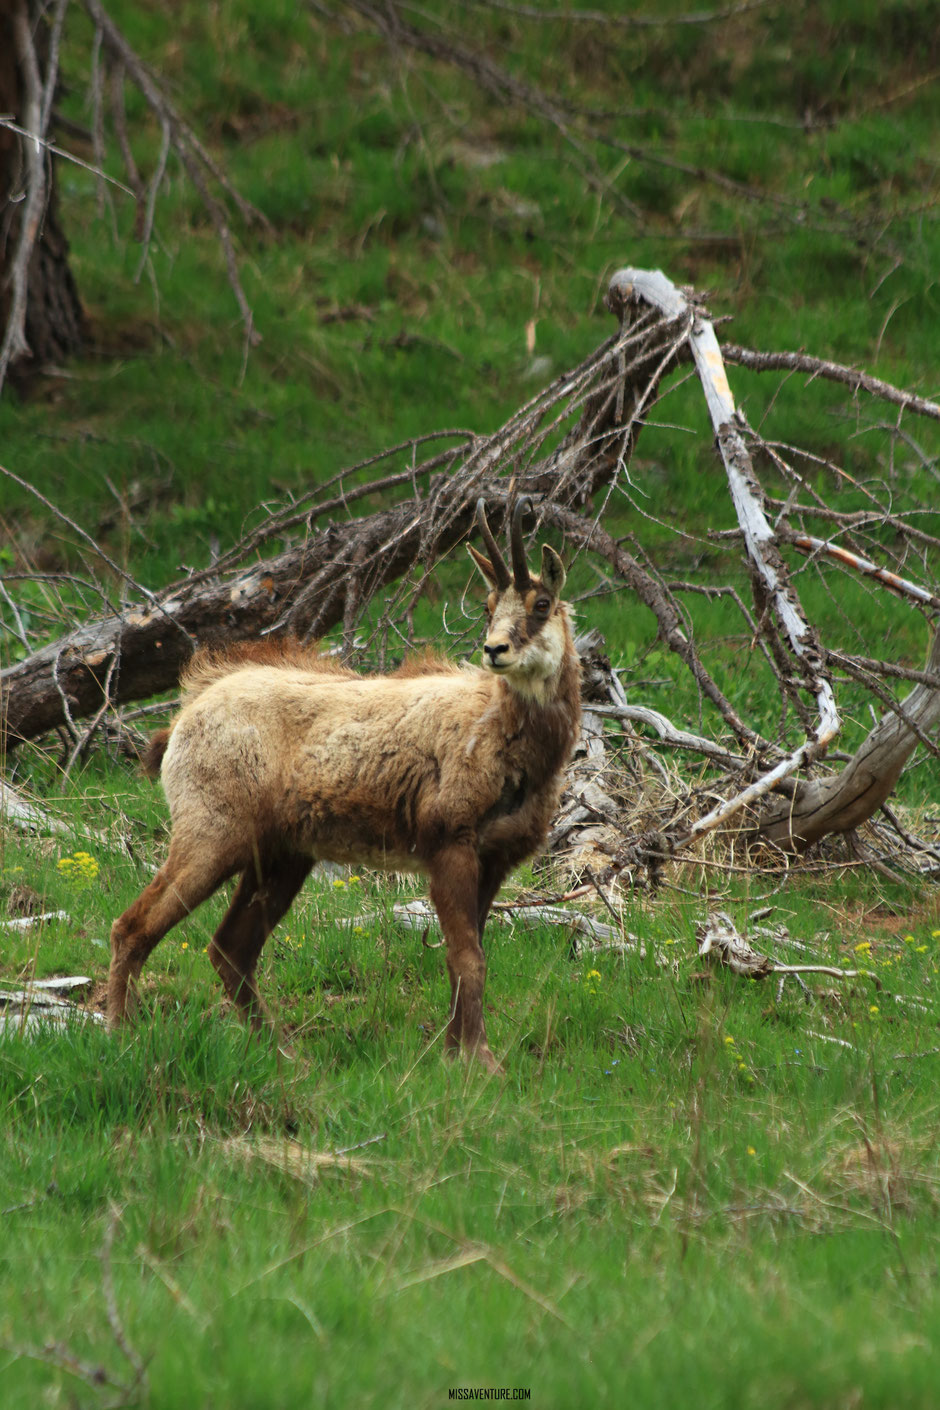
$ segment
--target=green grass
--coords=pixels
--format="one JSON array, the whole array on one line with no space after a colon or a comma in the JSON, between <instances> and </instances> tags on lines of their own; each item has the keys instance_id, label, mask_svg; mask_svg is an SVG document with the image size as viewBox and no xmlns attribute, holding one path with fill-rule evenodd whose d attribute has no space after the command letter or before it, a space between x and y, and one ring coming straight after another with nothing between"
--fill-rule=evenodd
<instances>
[{"instance_id":1,"label":"green grass","mask_svg":"<svg viewBox=\"0 0 940 1410\"><path fill-rule=\"evenodd\" d=\"M494 105L456 70L405 58L390 70L385 47L367 34L343 38L317 17L274 4L226 6L224 18L189 5L169 15L120 13L130 38L167 76L177 101L211 142L233 179L273 222L273 236L238 229L242 278L264 340L244 364L237 314L211 224L172 162L151 256L153 279L131 283L138 260L131 204L115 196L115 236L99 220L95 180L81 167L62 168L73 264L100 348L99 363L74 368L75 381L50 381L26 407L6 397L0 411L6 461L89 528L115 516L116 498L157 479L159 511L138 511L101 534L104 545L154 586L179 572L179 528L192 528L187 562L205 563L212 533L230 542L259 501L298 488L409 434L449 423L492 430L529 392L524 326L537 317L537 351L558 371L580 359L611 327L598 302L607 274L623 263L650 264L711 291L716 314L735 313L731 336L758 346L802 346L918 384L935 360L936 179L928 157L937 119L936 88L919 82L924 64L922 6L907 3L846 15L839 4L814 6L811 24L768 9L729 25L625 32L610 46L590 27L533 24L481 8L433 6L443 25L466 25L465 40L528 79L598 109L627 109L611 128L617 140L809 203L805 220L735 199L713 184L636 158L620 171L616 188L643 212L631 221L591 190L562 139L517 108ZM834 439L825 400L812 392L789 398L781 422L791 439ZM65 47L69 116L86 122L87 36L79 26ZM129 92L131 127L143 171L152 167L160 136ZM51 527L35 503L4 484L0 506L26 517L40 537ZM746 405L775 391L736 373L735 384ZM324 315L355 306L369 317L324 323ZM681 466L686 437L673 438L667 454ZM22 532L12 537L27 561L36 544ZM680 422L703 426L685 398ZM598 159L613 172L621 157L608 149ZM75 561L65 533L56 551ZM681 495L695 515L686 472ZM821 125L798 128L818 110Z\"/></svg>"},{"instance_id":2,"label":"green grass","mask_svg":"<svg viewBox=\"0 0 940 1410\"><path fill-rule=\"evenodd\" d=\"M202 947L214 919L199 912L161 945L148 968L143 1020L120 1039L88 1025L60 1035L0 1041L0 1172L4 1405L29 1405L44 1397L107 1405L113 1393L49 1363L69 1355L127 1385L134 1374L108 1318L109 1288L126 1339L146 1365L147 1385L130 1404L444 1404L451 1385L526 1385L537 1404L572 1406L615 1398L626 1376L639 1403L668 1406L693 1396L706 1405L932 1404L931 1346L938 1332L935 999L940 948L937 920L900 891L875 909L794 888L782 910L791 931L836 964L865 962L883 981L813 981L814 998L704 971L691 936L702 902L679 897L627 908L624 922L647 943L648 958L608 953L571 958L564 931L491 926L488 1029L508 1076L495 1080L439 1056L447 990L441 954L386 919L387 886L368 875L342 886L315 880L265 951L261 984L298 1051L284 1061L269 1040L251 1039L220 1003ZM49 857L47 902L71 907L83 931L98 932L139 883L132 865L100 853L97 886L78 891ZM17 939L2 966L9 977L74 967L73 924ZM742 925L753 905L740 890L724 899ZM339 921L368 911L378 918L355 934ZM92 976L101 978L105 957L89 952Z\"/></svg>"}]
</instances>

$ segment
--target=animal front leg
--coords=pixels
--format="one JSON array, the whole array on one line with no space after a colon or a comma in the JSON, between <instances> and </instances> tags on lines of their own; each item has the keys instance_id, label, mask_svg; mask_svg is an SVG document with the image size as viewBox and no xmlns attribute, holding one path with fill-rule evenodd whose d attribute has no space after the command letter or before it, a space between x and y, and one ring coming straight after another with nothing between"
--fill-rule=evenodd
<instances>
[{"instance_id":1,"label":"animal front leg","mask_svg":"<svg viewBox=\"0 0 940 1410\"><path fill-rule=\"evenodd\" d=\"M436 856L430 870L430 895L439 917L446 944L448 970L451 982L452 1010L445 1044L451 1052L463 1047L465 1055L475 1057L491 1071L500 1071L499 1066L487 1043L483 1013L486 963L479 937L478 910L479 867L475 851L472 847L454 846L443 851Z\"/></svg>"},{"instance_id":2,"label":"animal front leg","mask_svg":"<svg viewBox=\"0 0 940 1410\"><path fill-rule=\"evenodd\" d=\"M488 914L505 878L508 869L503 858L492 856L480 858L479 866L477 898L477 912L478 932L481 943Z\"/></svg>"}]
</instances>

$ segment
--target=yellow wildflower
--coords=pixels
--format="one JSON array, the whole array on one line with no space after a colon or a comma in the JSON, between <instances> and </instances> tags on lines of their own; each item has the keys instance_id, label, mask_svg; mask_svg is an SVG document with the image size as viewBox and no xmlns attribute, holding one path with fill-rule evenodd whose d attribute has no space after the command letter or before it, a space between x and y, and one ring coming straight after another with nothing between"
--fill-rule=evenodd
<instances>
[{"instance_id":1,"label":"yellow wildflower","mask_svg":"<svg viewBox=\"0 0 940 1410\"><path fill-rule=\"evenodd\" d=\"M86 851L77 851L74 855L61 858L57 863L57 869L62 877L77 888L82 889L91 885L95 880L99 871L98 861Z\"/></svg>"}]
</instances>

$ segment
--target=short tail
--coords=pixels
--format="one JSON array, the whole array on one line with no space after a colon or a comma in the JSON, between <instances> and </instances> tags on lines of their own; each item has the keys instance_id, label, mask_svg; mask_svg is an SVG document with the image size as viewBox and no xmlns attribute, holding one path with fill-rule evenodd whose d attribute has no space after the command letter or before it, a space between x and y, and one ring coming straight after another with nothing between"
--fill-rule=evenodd
<instances>
[{"instance_id":1,"label":"short tail","mask_svg":"<svg viewBox=\"0 0 940 1410\"><path fill-rule=\"evenodd\" d=\"M156 779L159 775L163 759L171 733L171 728L164 728L155 732L151 737L142 759L142 764L145 774L152 779Z\"/></svg>"}]
</instances>

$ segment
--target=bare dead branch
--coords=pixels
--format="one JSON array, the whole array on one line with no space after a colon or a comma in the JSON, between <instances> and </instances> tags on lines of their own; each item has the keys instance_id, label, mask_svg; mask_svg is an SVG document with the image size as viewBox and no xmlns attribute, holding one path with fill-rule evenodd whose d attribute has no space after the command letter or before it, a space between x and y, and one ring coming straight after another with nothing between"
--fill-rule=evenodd
<instances>
[{"instance_id":1,"label":"bare dead branch","mask_svg":"<svg viewBox=\"0 0 940 1410\"><path fill-rule=\"evenodd\" d=\"M830 661L849 669L853 667L876 675L918 682L940 691L940 673L899 666L895 663L857 655L849 655L830 648L827 653Z\"/></svg>"},{"instance_id":2,"label":"bare dead branch","mask_svg":"<svg viewBox=\"0 0 940 1410\"><path fill-rule=\"evenodd\" d=\"M152 240L157 200L164 178L171 145L171 130L168 122L164 119L161 124L161 145L159 155L148 185L143 210L143 217L139 229L139 237L141 244L141 251L134 277L135 284L139 281L148 260L150 245ZM140 215L140 205L138 205L138 218Z\"/></svg>"},{"instance_id":3,"label":"bare dead branch","mask_svg":"<svg viewBox=\"0 0 940 1410\"><path fill-rule=\"evenodd\" d=\"M744 755L730 753L712 740L693 734L676 726L662 713L648 707L628 705L599 705L594 708L604 717L646 725L653 730L666 745L710 758L727 769L742 769L750 762Z\"/></svg>"},{"instance_id":4,"label":"bare dead branch","mask_svg":"<svg viewBox=\"0 0 940 1410\"><path fill-rule=\"evenodd\" d=\"M840 979L863 977L871 980L875 988L880 991L883 987L880 979L873 971L861 969L849 969L823 964L808 964L792 965L778 962L756 951L740 933L729 915L724 911L714 913L698 926L696 935L699 955L704 959L717 963L744 977L759 980L772 974L797 976L809 973L817 973Z\"/></svg>"},{"instance_id":5,"label":"bare dead branch","mask_svg":"<svg viewBox=\"0 0 940 1410\"><path fill-rule=\"evenodd\" d=\"M940 597L910 581L829 540L821 540L810 535L789 533L778 529L779 536L805 553L823 553L869 578L879 582L898 594L907 596L920 603L940 610Z\"/></svg>"},{"instance_id":6,"label":"bare dead branch","mask_svg":"<svg viewBox=\"0 0 940 1410\"><path fill-rule=\"evenodd\" d=\"M441 34L404 22L400 10L411 7L396 4L391 0L339 0L343 8L359 16L392 47L405 47L457 68L497 101L518 106L551 125L576 154L582 174L592 188L602 190L611 203L639 219L643 214L612 184L594 154L593 147L605 147L635 161L676 172L689 179L704 182L747 202L767 204L805 225L810 208L806 202L788 198L772 190L732 178L720 171L668 157L661 152L619 139L591 114L566 103L537 85L520 78L464 42L463 36ZM833 205L827 208L823 223L828 227L855 228L857 218Z\"/></svg>"},{"instance_id":7,"label":"bare dead branch","mask_svg":"<svg viewBox=\"0 0 940 1410\"><path fill-rule=\"evenodd\" d=\"M158 79L132 48L99 0L80 0L92 20L101 32L106 44L122 63L157 116L168 122L176 140L186 147L224 191L247 224L258 223L270 229L267 216L243 197L205 147L192 128L185 121L170 101Z\"/></svg>"},{"instance_id":8,"label":"bare dead branch","mask_svg":"<svg viewBox=\"0 0 940 1410\"><path fill-rule=\"evenodd\" d=\"M903 702L904 720L899 713L890 712L875 726L838 777L806 781L792 798L768 809L759 820L754 835L788 849L802 850L829 833L849 831L874 815L892 793L903 768L917 743L919 734L928 736L940 720L940 691L918 683ZM935 633L929 664L930 674L940 673L940 632ZM911 728L916 723L918 734Z\"/></svg>"},{"instance_id":9,"label":"bare dead branch","mask_svg":"<svg viewBox=\"0 0 940 1410\"><path fill-rule=\"evenodd\" d=\"M869 374L826 360L795 352L760 352L725 342L720 349L726 360L754 371L781 370L808 373L811 378L819 377L846 385L854 391L863 390L876 397L935 420L940 420L940 404L894 386Z\"/></svg>"},{"instance_id":10,"label":"bare dead branch","mask_svg":"<svg viewBox=\"0 0 940 1410\"><path fill-rule=\"evenodd\" d=\"M689 668L702 692L714 705L737 738L756 752L773 751L773 746L745 724L704 667L693 644L681 627L679 614L662 585L654 580L627 551L620 546L596 523L590 523L580 516L553 503L540 505L541 520L561 527L571 541L602 556L654 614L661 639Z\"/></svg>"},{"instance_id":11,"label":"bare dead branch","mask_svg":"<svg viewBox=\"0 0 940 1410\"><path fill-rule=\"evenodd\" d=\"M165 141L167 136L208 212L224 255L229 283L241 312L247 344L258 341L252 311L242 286L225 208L209 188L207 177L213 180L247 223L258 223L269 229L267 218L240 194L171 102L160 82L131 46L99 0L81 0L109 52L131 78L161 123ZM161 177L166 160L161 156L155 175ZM145 219L145 230L153 224L148 200L148 215ZM159 182L156 178L150 190L155 194ZM139 197L139 179L134 194Z\"/></svg>"},{"instance_id":12,"label":"bare dead branch","mask_svg":"<svg viewBox=\"0 0 940 1410\"><path fill-rule=\"evenodd\" d=\"M775 544L774 532L766 519L761 503L762 493L738 425L739 418L729 388L713 327L709 321L699 316L690 337L691 349L703 387L729 482L732 500L748 551L749 561L768 595L786 635L788 645L803 670L807 685L817 698L819 725L815 740L806 747L805 763L819 755L841 727L830 682L826 679L821 651L789 580L786 566ZM662 275L627 269L616 274L612 281L628 298L632 294L653 303L672 317L689 307L683 295Z\"/></svg>"},{"instance_id":13,"label":"bare dead branch","mask_svg":"<svg viewBox=\"0 0 940 1410\"><path fill-rule=\"evenodd\" d=\"M102 171L92 163L86 162L73 153L51 141L38 137L28 129L15 122L12 118L0 117L0 126L22 137L38 143L42 149L52 156L58 157L91 173L101 180L121 191L127 196L134 197L134 190L112 176Z\"/></svg>"},{"instance_id":14,"label":"bare dead branch","mask_svg":"<svg viewBox=\"0 0 940 1410\"><path fill-rule=\"evenodd\" d=\"M838 511L825 504L807 505L792 501L782 501L767 495L766 500L768 505L779 509L788 515L812 518L833 522L849 530L860 530L871 527L886 527L894 530L903 537L927 546L940 549L940 537L930 534L910 522L915 516L934 516L937 510L925 508L912 511L903 517L890 513L886 506L868 510Z\"/></svg>"},{"instance_id":15,"label":"bare dead branch","mask_svg":"<svg viewBox=\"0 0 940 1410\"><path fill-rule=\"evenodd\" d=\"M510 0L474 0L478 5L517 17L541 22L558 21L565 23L591 25L613 30L620 28L635 28L639 29L696 26L720 22L766 7L773 0L743 0L739 3L711 11L696 11L671 15L637 15L606 11L572 9L550 10L514 3Z\"/></svg>"},{"instance_id":16,"label":"bare dead branch","mask_svg":"<svg viewBox=\"0 0 940 1410\"><path fill-rule=\"evenodd\" d=\"M108 555L84 528L80 526L43 495L32 485L0 464L0 474L9 479L34 496L51 514L69 527L115 574L133 587L135 591L152 602L156 602L156 596L140 584Z\"/></svg>"},{"instance_id":17,"label":"bare dead branch","mask_svg":"<svg viewBox=\"0 0 940 1410\"><path fill-rule=\"evenodd\" d=\"M787 515L814 512L789 497L771 527L710 326L693 304L670 285L656 308L636 293L653 278L639 271L613 279L607 303L620 322L620 332L532 397L491 436L456 429L404 442L284 505L264 506L246 536L208 567L158 593L136 592L143 602L88 622L0 674L8 749L53 728L68 728L73 760L122 705L173 687L195 641L212 644L289 631L304 637L341 629L344 654L362 650L361 626L370 612L366 647L382 661L412 644L414 607L436 563L470 531L475 501L484 496L495 534L516 497L532 497L537 523L555 526L574 549L604 563L607 587L632 592L650 610L660 641L678 656L737 744L708 738L616 693L587 707L592 727L555 832L560 843L580 829L596 848L589 872L602 887L619 875L636 882L748 810L739 838L770 843L782 861L820 836L857 826L884 802L917 742L932 750L940 660L919 671L843 651L823 652L801 609L778 546L788 544L816 554L820 571L830 560L914 586L903 572L908 511L893 513L889 526L898 545L889 569L851 548L792 530ZM666 583L650 562L614 540L600 520L611 493L638 494L630 460L666 377L693 360L710 402L738 527L752 567L752 604L730 584ZM707 666L675 592L731 595L746 627L749 651L760 645L768 678L799 705L807 737L787 742L785 713L777 740L761 735L732 704L716 673ZM830 737L835 700L825 661L855 678L889 713L840 774L809 780L796 776ZM670 760L640 749L630 733L604 735L603 720L645 724L670 748L706 761L709 781L670 787ZM614 740L634 789L661 788L660 800L626 822L608 787ZM846 537L882 527L874 508L835 520ZM358 520L351 516L363 496L393 492L395 502ZM899 705L879 683L879 675L913 680L917 688ZM67 520L83 545L120 574L87 531ZM916 542L926 576L933 536L921 530ZM283 551L259 560L259 551L273 539L288 540ZM455 645L468 631L448 620L445 631ZM817 697L818 719L800 696L809 689ZM921 607L940 606L922 590ZM596 495L602 507L580 513Z\"/></svg>"},{"instance_id":18,"label":"bare dead branch","mask_svg":"<svg viewBox=\"0 0 940 1410\"><path fill-rule=\"evenodd\" d=\"M676 341L667 321L644 316L639 334L629 324L575 369L532 398L505 426L489 437L470 437L441 463L436 456L406 472L414 493L391 507L358 520L349 519L307 532L298 544L271 558L243 567L248 549L243 545L213 567L157 594L137 589L146 602L83 625L0 674L1 710L5 717L8 749L64 723L99 713L108 679L115 706L172 688L197 639L204 644L288 631L301 636L322 635L344 621L350 637L357 616L379 592L421 565L431 566L468 534L477 497L486 495L497 532L511 493L503 476L512 465L516 489L527 494L556 493L564 504L578 501L615 472L618 461L612 445L623 441L624 427L614 425L615 397L604 390L625 349L635 351L626 366L625 411L655 397L655 383L665 370L664 352ZM582 410L559 446L542 460L533 457L566 408ZM367 565L358 602L349 596L349 574ZM72 524L83 543L100 552L91 535ZM252 550L269 532L264 527L248 537ZM100 554L113 573L127 577L107 554ZM628 430L632 445L643 424L637 419ZM280 529L295 509L274 514ZM343 508L361 491L341 491ZM305 529L323 506L305 511ZM121 661L115 678L109 675L115 657Z\"/></svg>"}]
</instances>

